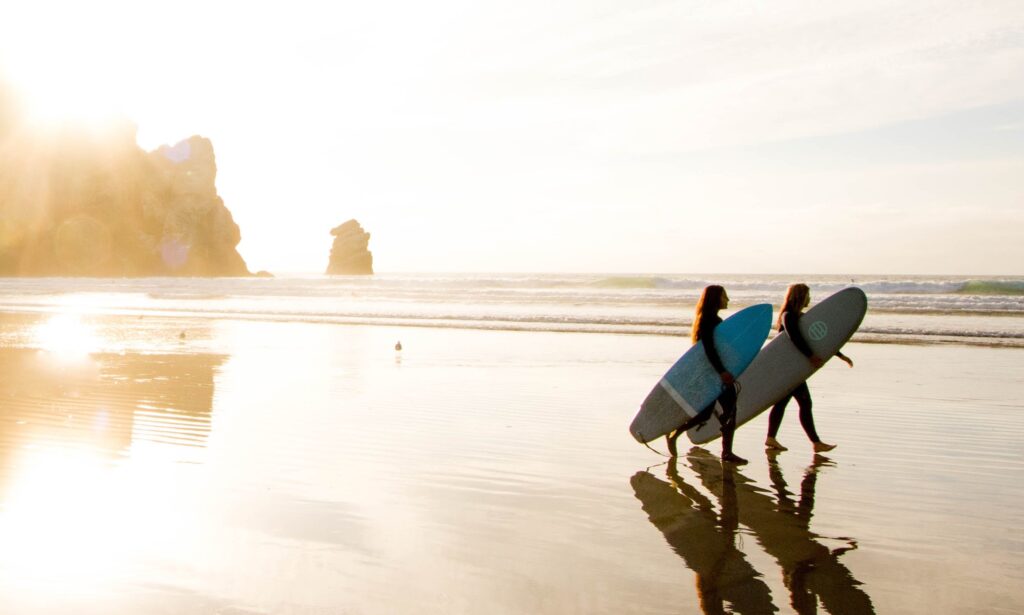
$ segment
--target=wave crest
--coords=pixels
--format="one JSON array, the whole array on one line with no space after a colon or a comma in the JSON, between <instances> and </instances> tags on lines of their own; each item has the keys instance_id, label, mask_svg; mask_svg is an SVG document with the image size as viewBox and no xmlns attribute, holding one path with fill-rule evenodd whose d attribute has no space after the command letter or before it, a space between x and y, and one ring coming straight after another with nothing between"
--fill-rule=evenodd
<instances>
[{"instance_id":1,"label":"wave crest","mask_svg":"<svg viewBox=\"0 0 1024 615\"><path fill-rule=\"evenodd\" d=\"M999 295L1020 296L1024 295L1024 281L1020 280L971 280L964 283L957 292L958 294L979 295Z\"/></svg>"}]
</instances>

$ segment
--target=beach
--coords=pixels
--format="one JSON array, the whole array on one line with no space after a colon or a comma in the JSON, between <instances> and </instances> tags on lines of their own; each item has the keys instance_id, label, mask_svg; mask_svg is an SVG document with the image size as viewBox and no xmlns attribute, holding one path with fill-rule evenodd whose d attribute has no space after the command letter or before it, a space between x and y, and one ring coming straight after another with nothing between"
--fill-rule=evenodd
<instances>
[{"instance_id":1,"label":"beach","mask_svg":"<svg viewBox=\"0 0 1024 615\"><path fill-rule=\"evenodd\" d=\"M55 324L54 311L0 314L0 426L0 611L16 613L606 613L794 612L1009 613L1024 610L1023 486L1024 349L977 345L850 342L845 349L856 368L832 360L810 380L819 433L839 448L825 456L812 454L792 404L778 438L791 449L772 457L764 453L765 413L737 431L736 451L751 461L738 469L718 463L719 441L684 453L674 463L634 441L626 429L641 400L689 343L682 336L339 324L163 314L94 314Z\"/></svg>"},{"instance_id":2,"label":"beach","mask_svg":"<svg viewBox=\"0 0 1024 615\"><path fill-rule=\"evenodd\" d=\"M57 1L15 3L0 13L0 615L876 615L1024 615L1024 72L1024 2L948 0L903 3L521 2L344 2L167 4ZM778 401L792 397L780 427Z\"/></svg>"}]
</instances>

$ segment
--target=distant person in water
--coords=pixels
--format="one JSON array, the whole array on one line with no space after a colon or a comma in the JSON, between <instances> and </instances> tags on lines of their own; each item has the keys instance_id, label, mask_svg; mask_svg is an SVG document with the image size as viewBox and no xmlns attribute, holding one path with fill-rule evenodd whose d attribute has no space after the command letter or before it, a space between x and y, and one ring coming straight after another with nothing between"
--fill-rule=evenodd
<instances>
[{"instance_id":1,"label":"distant person in water","mask_svg":"<svg viewBox=\"0 0 1024 615\"><path fill-rule=\"evenodd\" d=\"M704 422L710 418L717 402L724 411L720 417L723 447L722 452L722 461L738 464L746 464L747 460L735 455L732 450L733 438L736 425L736 392L734 375L725 368L714 345L714 329L723 321L718 315L719 310L728 308L729 298L724 288L718 285L712 285L705 288L696 307L696 312L691 334L692 343L704 341L703 348L711 365L720 376L724 386L719 397L695 416L667 436L668 446L671 456L676 457L676 441L681 434L692 427Z\"/></svg>"},{"instance_id":2,"label":"distant person in water","mask_svg":"<svg viewBox=\"0 0 1024 615\"><path fill-rule=\"evenodd\" d=\"M801 425L812 443L815 452L826 452L834 449L837 445L824 443L819 437L815 428L812 411L812 400L805 380L772 407L769 417L768 433L765 444L767 449L781 451L789 450L775 439L790 399L796 398L799 408L799 417ZM779 316L777 325L780 332L785 331L799 351L808 358L812 365L818 369L829 357L820 357L815 354L801 333L798 324L803 311L810 304L810 292L807 284L797 283L789 286ZM837 352L835 356L853 368L853 361L841 352Z\"/></svg>"}]
</instances>

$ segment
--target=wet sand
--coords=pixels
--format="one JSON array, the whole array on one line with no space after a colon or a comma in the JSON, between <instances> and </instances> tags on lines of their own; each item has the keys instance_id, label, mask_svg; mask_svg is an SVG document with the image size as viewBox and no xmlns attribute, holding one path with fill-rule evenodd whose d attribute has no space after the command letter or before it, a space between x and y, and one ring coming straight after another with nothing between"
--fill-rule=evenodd
<instances>
[{"instance_id":1,"label":"wet sand","mask_svg":"<svg viewBox=\"0 0 1024 615\"><path fill-rule=\"evenodd\" d=\"M1024 611L1024 486L1024 350L975 347L849 344L854 370L833 361L810 381L819 433L840 446L827 456L813 455L792 406L779 437L791 450L771 457L763 452L766 414L740 429L735 449L752 461L738 470L718 463L719 443L691 449L673 464L633 441L626 430L638 403L686 345L686 340L652 336L478 331L125 317L84 320L90 331L74 348L45 347L45 315L4 315L0 319L0 611L14 613L797 613L1004 613Z\"/></svg>"}]
</instances>

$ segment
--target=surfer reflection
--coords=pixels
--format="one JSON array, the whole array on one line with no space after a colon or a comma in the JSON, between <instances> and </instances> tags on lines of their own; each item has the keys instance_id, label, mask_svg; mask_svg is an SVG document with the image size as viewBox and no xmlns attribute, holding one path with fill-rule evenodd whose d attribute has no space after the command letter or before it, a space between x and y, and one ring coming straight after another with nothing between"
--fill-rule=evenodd
<instances>
[{"instance_id":1,"label":"surfer reflection","mask_svg":"<svg viewBox=\"0 0 1024 615\"><path fill-rule=\"evenodd\" d=\"M696 574L696 590L702 612L709 614L725 613L727 602L735 613L773 613L779 611L772 602L769 588L736 545L739 521L734 490L725 484L719 498L720 511L716 512L714 504L699 490L685 482L679 475L674 458L669 461L668 474L671 484L656 478L648 472L639 472L630 479L635 493L652 523L660 530L671 547Z\"/></svg>"},{"instance_id":2,"label":"surfer reflection","mask_svg":"<svg viewBox=\"0 0 1024 615\"><path fill-rule=\"evenodd\" d=\"M805 471L801 482L799 499L794 500L774 455L769 455L769 477L776 494L775 498L748 478L730 468L725 471L715 457L699 447L693 447L687 457L690 466L705 488L723 500L735 498L739 523L751 530L761 548L779 564L794 612L802 614L817 613L819 603L828 613L873 614L874 609L871 601L851 572L839 559L842 554L856 548L856 542L848 538L836 538L846 544L833 550L820 541L820 537L809 529L813 512L815 489L820 469L833 463L819 454Z\"/></svg>"},{"instance_id":3,"label":"surfer reflection","mask_svg":"<svg viewBox=\"0 0 1024 615\"><path fill-rule=\"evenodd\" d=\"M718 500L719 513L704 492L683 480L673 459L666 468L670 484L656 478L647 472L639 472L630 481L652 523L661 531L672 548L696 574L697 593L703 613L723 613L727 602L736 613L771 613L779 610L772 601L769 588L736 545L740 524L752 533L763 551L779 563L792 608L801 615L818 612L819 605L828 613L874 614L870 598L849 570L838 560L842 554L856 548L855 541L843 537L844 546L830 550L809 528L814 502L814 493L819 470L832 463L818 455L804 473L798 499L789 491L780 467L770 457L769 474L776 497L739 472L732 464L724 464L705 450L694 446L686 457L689 467L703 488Z\"/></svg>"}]
</instances>

